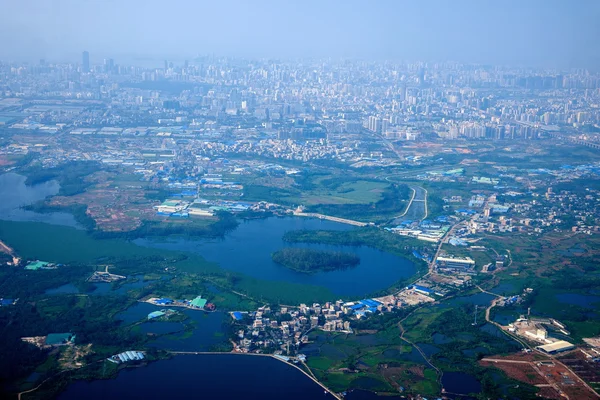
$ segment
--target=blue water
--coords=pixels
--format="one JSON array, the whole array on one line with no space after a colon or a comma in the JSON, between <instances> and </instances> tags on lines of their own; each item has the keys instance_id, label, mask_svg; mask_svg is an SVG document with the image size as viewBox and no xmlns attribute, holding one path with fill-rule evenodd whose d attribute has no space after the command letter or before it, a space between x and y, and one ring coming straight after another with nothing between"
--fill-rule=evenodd
<instances>
[{"instance_id":1,"label":"blue water","mask_svg":"<svg viewBox=\"0 0 600 400\"><path fill-rule=\"evenodd\" d=\"M63 225L80 228L72 214L63 212L43 213L38 213L22 209L22 207L33 204L49 196L56 195L61 187L57 181L49 181L39 184L31 186L25 185L26 177L13 173L0 175L0 212L0 219L4 220L17 221L40 222L57 225Z\"/></svg>"},{"instance_id":2,"label":"blue water","mask_svg":"<svg viewBox=\"0 0 600 400\"><path fill-rule=\"evenodd\" d=\"M190 337L183 333L180 333L160 337L149 343L149 346L167 350L178 351L210 351L212 346L227 342L228 338L226 329L224 325L226 318L230 318L228 314L220 312L207 313L202 311L171 307L172 309L183 313L189 318L180 325L187 324L193 324L194 328ZM115 320L121 320L123 325L128 325L136 322L147 321L148 314L154 311L170 307L156 306L148 303L138 302L115 316ZM150 326L165 324L171 324L168 322L153 322L149 324L145 323L142 324L142 333L146 329L151 329ZM167 332L155 332L163 334ZM159 330L163 328L155 328Z\"/></svg>"},{"instance_id":3,"label":"blue water","mask_svg":"<svg viewBox=\"0 0 600 400\"><path fill-rule=\"evenodd\" d=\"M324 393L323 389L299 371L291 366L268 357L222 354L224 355L193 355L177 356L171 359L159 361L142 368L122 370L114 380L78 381L68 386L64 393L58 396L58 400L69 400L142 399L147 400L182 399L248 399L277 400L284 398L289 400L320 399L332 399L332 395Z\"/></svg>"},{"instance_id":4,"label":"blue water","mask_svg":"<svg viewBox=\"0 0 600 400\"><path fill-rule=\"evenodd\" d=\"M128 325L142 320L146 320L148 314L154 311L157 311L165 307L159 307L149 303L139 302L133 305L122 312L117 314L115 317L116 320L121 320L124 325Z\"/></svg>"},{"instance_id":5,"label":"blue water","mask_svg":"<svg viewBox=\"0 0 600 400\"><path fill-rule=\"evenodd\" d=\"M103 282L93 283L96 287L93 291L88 294L93 295L121 295L125 294L130 290L141 288L150 285L153 281L147 281L143 280L143 274L138 276L132 276L136 281L129 283L124 283L120 285L117 289L113 290L113 283Z\"/></svg>"},{"instance_id":6,"label":"blue water","mask_svg":"<svg viewBox=\"0 0 600 400\"><path fill-rule=\"evenodd\" d=\"M453 340L447 336L443 334L439 333L434 333L432 336L433 342L436 344L447 344L452 342Z\"/></svg>"},{"instance_id":7,"label":"blue water","mask_svg":"<svg viewBox=\"0 0 600 400\"><path fill-rule=\"evenodd\" d=\"M504 326L506 326L513 322L517 319L519 315L516 313L506 313L498 312L492 317L492 321L493 321L500 324Z\"/></svg>"},{"instance_id":8,"label":"blue water","mask_svg":"<svg viewBox=\"0 0 600 400\"><path fill-rule=\"evenodd\" d=\"M600 296L587 295L572 293L563 293L561 294L556 294L555 296L559 302L566 304L580 306L578 307L589 308L591 309L600 307Z\"/></svg>"},{"instance_id":9,"label":"blue water","mask_svg":"<svg viewBox=\"0 0 600 400\"><path fill-rule=\"evenodd\" d=\"M462 351L463 354L470 357L475 357L479 353L485 354L489 354L489 352L485 347L480 346L470 349L466 349Z\"/></svg>"},{"instance_id":10,"label":"blue water","mask_svg":"<svg viewBox=\"0 0 600 400\"><path fill-rule=\"evenodd\" d=\"M439 348L430 344L424 343L417 343L417 345L423 352L429 358L433 355L441 351Z\"/></svg>"},{"instance_id":11,"label":"blue water","mask_svg":"<svg viewBox=\"0 0 600 400\"><path fill-rule=\"evenodd\" d=\"M282 237L286 231L302 229L313 230L321 229L330 230L342 230L355 229L350 226L324 220L295 217L273 218L246 221L223 239L206 240L201 238L196 240L179 238L168 241L154 241L147 239L137 239L134 243L145 246L198 253L209 261L219 263L222 268L246 274L262 280L283 281L326 287L337 295L365 295L389 287L392 283L415 274L415 266L411 261L368 247L337 246L316 244L293 244L283 242ZM302 274L272 262L271 254L280 249L289 246L316 249L350 252L359 256L361 261L357 267L339 271L321 272L314 274Z\"/></svg>"},{"instance_id":12,"label":"blue water","mask_svg":"<svg viewBox=\"0 0 600 400\"><path fill-rule=\"evenodd\" d=\"M228 335L224 325L225 318L230 318L229 315L220 312L206 313L201 311L189 310L185 309L184 313L190 318L184 322L187 324L191 322L195 324L191 336L187 337L185 333L165 336L160 337L148 344L150 346L165 350L178 351L209 351L215 345L227 343L228 339Z\"/></svg>"},{"instance_id":13,"label":"blue water","mask_svg":"<svg viewBox=\"0 0 600 400\"><path fill-rule=\"evenodd\" d=\"M502 283L492 288L494 289L488 290L491 292L502 295L507 296L519 294L519 290L511 283Z\"/></svg>"},{"instance_id":14,"label":"blue water","mask_svg":"<svg viewBox=\"0 0 600 400\"><path fill-rule=\"evenodd\" d=\"M143 275L139 276L132 277L138 280L130 283L124 283L117 289L113 290L113 283L102 282L94 283L95 288L86 294L93 295L124 295L130 290L144 287L152 283L153 281L143 281ZM49 295L66 294L75 294L80 293L79 289L73 284L66 284L55 288L48 289L44 292Z\"/></svg>"},{"instance_id":15,"label":"blue water","mask_svg":"<svg viewBox=\"0 0 600 400\"><path fill-rule=\"evenodd\" d=\"M490 306L491 302L495 297L495 296L485 293L478 293L473 295L467 296L462 296L451 299L443 304L450 305L454 306L462 304L469 304L481 306Z\"/></svg>"},{"instance_id":16,"label":"blue water","mask_svg":"<svg viewBox=\"0 0 600 400\"><path fill-rule=\"evenodd\" d=\"M79 289L75 286L72 284L67 284L54 288L45 290L45 294L53 295L58 294L77 294L79 293Z\"/></svg>"},{"instance_id":17,"label":"blue water","mask_svg":"<svg viewBox=\"0 0 600 400\"><path fill-rule=\"evenodd\" d=\"M481 385L479 381L474 377L472 375L460 372L444 372L442 379L442 383L443 387L446 391L451 393L460 394L479 393L481 390Z\"/></svg>"},{"instance_id":18,"label":"blue water","mask_svg":"<svg viewBox=\"0 0 600 400\"><path fill-rule=\"evenodd\" d=\"M140 325L141 332L146 334L150 333L158 335L169 334L175 333L183 331L185 327L182 323L178 322L155 321L153 322L147 322Z\"/></svg>"},{"instance_id":19,"label":"blue water","mask_svg":"<svg viewBox=\"0 0 600 400\"><path fill-rule=\"evenodd\" d=\"M414 347L413 346L410 353L403 353L398 356L398 359L405 360L403 361L408 361L420 364L427 364L427 362L423 357L419 351Z\"/></svg>"}]
</instances>

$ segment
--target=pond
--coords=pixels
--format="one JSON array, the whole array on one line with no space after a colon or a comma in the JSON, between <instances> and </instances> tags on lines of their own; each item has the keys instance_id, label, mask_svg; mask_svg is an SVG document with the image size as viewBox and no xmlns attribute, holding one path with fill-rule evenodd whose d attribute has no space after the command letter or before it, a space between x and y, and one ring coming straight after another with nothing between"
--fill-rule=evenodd
<instances>
[{"instance_id":1,"label":"pond","mask_svg":"<svg viewBox=\"0 0 600 400\"><path fill-rule=\"evenodd\" d=\"M286 243L281 239L286 232L294 230L347 230L355 228L346 225L324 220L296 217L272 218L243 221L237 228L222 239L199 239L179 238L159 241L148 239L136 239L135 243L142 246L198 253L209 261L218 263L222 268L246 274L258 279L273 281L282 281L326 287L336 295L365 295L388 287L395 282L413 275L416 270L415 265L409 260L368 247L337 246L331 245ZM273 262L271 258L272 253L284 247L294 247L355 253L360 259L360 264L356 267L343 270L305 274L294 271Z\"/></svg>"},{"instance_id":2,"label":"pond","mask_svg":"<svg viewBox=\"0 0 600 400\"><path fill-rule=\"evenodd\" d=\"M442 384L445 390L450 393L458 394L462 394L479 393L481 390L481 385L479 381L473 376L469 374L461 372L444 372L442 378Z\"/></svg>"},{"instance_id":3,"label":"pond","mask_svg":"<svg viewBox=\"0 0 600 400\"><path fill-rule=\"evenodd\" d=\"M481 306L490 306L491 302L496 296L481 292L482 293L477 293L472 295L456 297L445 302L444 305L448 306L449 305L454 306L462 304L469 304Z\"/></svg>"}]
</instances>

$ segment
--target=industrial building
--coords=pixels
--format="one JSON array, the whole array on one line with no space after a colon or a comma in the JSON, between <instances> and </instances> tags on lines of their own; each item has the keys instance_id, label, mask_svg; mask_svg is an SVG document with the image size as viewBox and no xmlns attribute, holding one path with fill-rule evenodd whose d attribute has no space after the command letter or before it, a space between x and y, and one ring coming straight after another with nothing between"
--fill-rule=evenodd
<instances>
[{"instance_id":1,"label":"industrial building","mask_svg":"<svg viewBox=\"0 0 600 400\"><path fill-rule=\"evenodd\" d=\"M412 285L405 288L408 290L412 289L417 292L425 295L430 296L434 295L435 292L432 290L423 286L417 285Z\"/></svg>"},{"instance_id":2,"label":"industrial building","mask_svg":"<svg viewBox=\"0 0 600 400\"><path fill-rule=\"evenodd\" d=\"M153 207L159 215L170 215L174 213L180 212L186 209L189 203L178 200L166 200L160 205Z\"/></svg>"},{"instance_id":3,"label":"industrial building","mask_svg":"<svg viewBox=\"0 0 600 400\"><path fill-rule=\"evenodd\" d=\"M475 261L468 257L463 258L453 257L443 257L441 256L436 258L436 264L438 268L457 270L461 270L461 271L474 269L475 265Z\"/></svg>"},{"instance_id":4,"label":"industrial building","mask_svg":"<svg viewBox=\"0 0 600 400\"><path fill-rule=\"evenodd\" d=\"M148 314L147 319L150 320L161 317L165 315L165 312L161 311L155 311Z\"/></svg>"},{"instance_id":5,"label":"industrial building","mask_svg":"<svg viewBox=\"0 0 600 400\"><path fill-rule=\"evenodd\" d=\"M118 364L125 362L134 361L142 361L145 357L145 353L140 351L127 351L112 356L107 358L107 360L112 362Z\"/></svg>"},{"instance_id":6,"label":"industrial building","mask_svg":"<svg viewBox=\"0 0 600 400\"><path fill-rule=\"evenodd\" d=\"M207 302L207 300L202 298L201 296L198 296L190 302L190 305L193 307L203 309L205 306Z\"/></svg>"},{"instance_id":7,"label":"industrial building","mask_svg":"<svg viewBox=\"0 0 600 400\"><path fill-rule=\"evenodd\" d=\"M536 346L536 350L537 349L544 352L549 354L553 354L574 349L577 346L565 341L561 340L553 343L544 345Z\"/></svg>"}]
</instances>

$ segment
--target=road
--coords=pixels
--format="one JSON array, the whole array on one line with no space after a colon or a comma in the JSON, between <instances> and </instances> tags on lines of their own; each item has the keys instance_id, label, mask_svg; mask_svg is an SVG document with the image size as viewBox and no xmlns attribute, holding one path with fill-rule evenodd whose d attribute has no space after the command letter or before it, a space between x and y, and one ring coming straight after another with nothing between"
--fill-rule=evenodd
<instances>
[{"instance_id":1,"label":"road","mask_svg":"<svg viewBox=\"0 0 600 400\"><path fill-rule=\"evenodd\" d=\"M432 363L430 361L426 354L422 351L420 347L411 341L404 337L406 331L402 324L405 320L409 318L413 313L425 306L420 306L415 309L398 322L398 327L400 331L400 339L404 341L416 349L420 353L423 358L436 372L441 389L442 393L444 390L441 381L443 372Z\"/></svg>"},{"instance_id":2,"label":"road","mask_svg":"<svg viewBox=\"0 0 600 400\"><path fill-rule=\"evenodd\" d=\"M342 218L322 214L312 213L307 213L295 211L293 213L294 216L301 216L315 218L324 219L340 223L363 227L368 225L368 223Z\"/></svg>"},{"instance_id":3,"label":"road","mask_svg":"<svg viewBox=\"0 0 600 400\"><path fill-rule=\"evenodd\" d=\"M11 248L1 241L0 242L0 252L3 252L7 254L12 256L14 253L13 249Z\"/></svg>"},{"instance_id":4,"label":"road","mask_svg":"<svg viewBox=\"0 0 600 400\"><path fill-rule=\"evenodd\" d=\"M455 229L462 225L462 222L459 222L451 227L445 235L441 238L435 254L434 255L429 265L429 273L432 273L435 267L436 260L442 248L443 244L447 242L447 239L451 236Z\"/></svg>"}]
</instances>

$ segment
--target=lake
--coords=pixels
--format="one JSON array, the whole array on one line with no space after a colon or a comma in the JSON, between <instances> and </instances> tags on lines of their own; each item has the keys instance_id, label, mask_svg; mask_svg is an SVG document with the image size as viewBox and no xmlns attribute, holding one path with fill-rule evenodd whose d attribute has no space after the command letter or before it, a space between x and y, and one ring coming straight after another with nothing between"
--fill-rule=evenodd
<instances>
[{"instance_id":1,"label":"lake","mask_svg":"<svg viewBox=\"0 0 600 400\"><path fill-rule=\"evenodd\" d=\"M308 230L346 230L355 228L347 225L324 220L295 217L272 217L264 219L244 221L233 231L229 233L222 239L196 239L180 238L160 240L138 239L133 242L139 245L163 249L191 252L202 255L206 260L218 263L222 268L242 273L261 280L282 281L326 287L338 296L362 296L388 287L397 281L409 277L415 273L416 268L412 261L368 247L337 246L331 245L286 243L281 239L287 231L303 229ZM294 271L273 262L271 258L272 253L284 247L294 247L347 252L353 253L360 257L360 264L356 267L343 270L305 274Z\"/></svg>"},{"instance_id":2,"label":"lake","mask_svg":"<svg viewBox=\"0 0 600 400\"><path fill-rule=\"evenodd\" d=\"M182 355L152 363L145 367L122 370L115 379L73 382L57 399L61 400L76 400L132 399L159 400L177 398L236 399L302 399L334 399L318 385L293 367L269 357L224 354L222 355Z\"/></svg>"},{"instance_id":3,"label":"lake","mask_svg":"<svg viewBox=\"0 0 600 400\"><path fill-rule=\"evenodd\" d=\"M14 221L41 222L50 224L71 226L80 228L72 214L63 212L38 213L20 208L32 204L58 193L60 186L57 181L49 181L31 186L25 185L26 177L14 173L0 174L0 197L2 200L0 203L0 219Z\"/></svg>"}]
</instances>

